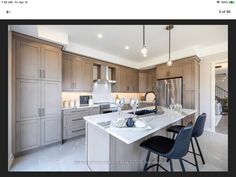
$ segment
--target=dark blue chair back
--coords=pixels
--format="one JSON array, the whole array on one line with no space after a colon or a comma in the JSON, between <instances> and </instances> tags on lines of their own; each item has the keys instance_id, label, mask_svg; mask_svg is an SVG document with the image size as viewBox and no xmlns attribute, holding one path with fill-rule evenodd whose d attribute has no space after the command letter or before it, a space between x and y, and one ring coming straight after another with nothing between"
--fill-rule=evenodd
<instances>
[{"instance_id":1,"label":"dark blue chair back","mask_svg":"<svg viewBox=\"0 0 236 177\"><path fill-rule=\"evenodd\" d=\"M188 126L182 128L178 134L175 140L175 142L171 150L167 155L170 159L178 159L184 157L187 153L189 149L189 146L192 134L193 128L194 125L190 124L186 125Z\"/></svg>"},{"instance_id":2,"label":"dark blue chair back","mask_svg":"<svg viewBox=\"0 0 236 177\"><path fill-rule=\"evenodd\" d=\"M195 123L193 130L192 137L197 137L201 136L204 130L204 127L206 119L206 113L202 113L204 114L199 115Z\"/></svg>"}]
</instances>

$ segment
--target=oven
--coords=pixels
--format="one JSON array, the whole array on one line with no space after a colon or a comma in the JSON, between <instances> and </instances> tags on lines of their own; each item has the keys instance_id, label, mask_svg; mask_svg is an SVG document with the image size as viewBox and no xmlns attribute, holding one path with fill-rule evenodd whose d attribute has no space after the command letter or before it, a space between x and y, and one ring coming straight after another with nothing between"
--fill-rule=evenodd
<instances>
[{"instance_id":1,"label":"oven","mask_svg":"<svg viewBox=\"0 0 236 177\"><path fill-rule=\"evenodd\" d=\"M107 103L100 103L100 113L102 114L114 112L117 112L118 110L117 106L113 105L115 104Z\"/></svg>"}]
</instances>

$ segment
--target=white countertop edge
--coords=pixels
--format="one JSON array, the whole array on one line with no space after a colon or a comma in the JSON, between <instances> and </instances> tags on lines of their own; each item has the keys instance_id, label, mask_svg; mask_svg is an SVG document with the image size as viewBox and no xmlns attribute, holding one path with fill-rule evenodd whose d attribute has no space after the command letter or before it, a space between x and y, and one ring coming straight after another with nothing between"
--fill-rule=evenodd
<instances>
[{"instance_id":1,"label":"white countertop edge","mask_svg":"<svg viewBox=\"0 0 236 177\"><path fill-rule=\"evenodd\" d=\"M103 130L104 130L111 135L127 144L130 144L153 133L165 127L182 119L186 117L186 115L185 117L184 115L172 121L167 124L157 128L153 129L150 130L145 133L141 136L136 137L130 140L128 140L116 134L108 129L103 127L99 125L93 121L89 119L92 116L85 116L84 119L88 122ZM186 111L188 112L188 116L189 115L193 114L197 112L197 110L187 109L183 109L183 112ZM121 111L125 113L131 111L133 110L124 110L126 111ZM148 108L141 108L138 110L146 109ZM95 116L94 114L93 116Z\"/></svg>"}]
</instances>

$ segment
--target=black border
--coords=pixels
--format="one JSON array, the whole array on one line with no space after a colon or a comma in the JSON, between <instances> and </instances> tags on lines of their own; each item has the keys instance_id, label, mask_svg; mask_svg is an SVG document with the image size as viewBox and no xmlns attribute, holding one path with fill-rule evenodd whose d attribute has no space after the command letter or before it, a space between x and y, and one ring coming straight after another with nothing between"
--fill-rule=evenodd
<instances>
[{"instance_id":1,"label":"black border","mask_svg":"<svg viewBox=\"0 0 236 177\"><path fill-rule=\"evenodd\" d=\"M0 100L1 104L0 129L1 140L0 147L0 155L1 159L0 174L6 176L44 176L48 175L57 176L78 176L82 175L89 176L99 175L104 176L129 175L137 176L176 175L187 175L196 176L194 175L219 176L223 175L225 176L232 175L234 171L233 157L235 157L235 144L233 134L236 116L234 112L233 103L233 98L235 98L235 84L233 84L234 77L236 74L236 72L233 71L236 66L236 57L235 50L236 52L236 21L234 20L167 20L149 20L151 19L135 20L130 19L122 20L55 20L45 20L41 19L39 20L0 20L0 73L1 93ZM190 25L229 25L228 30L228 56L229 68L228 72L229 80L229 109L229 117L228 148L229 149L228 172L206 172L196 173L192 172L186 173L157 173L128 172L124 172L114 173L115 172L107 173L101 172L99 173L95 172L91 173L79 172L81 173L75 172L8 172L7 141L7 127L8 104L7 106L8 98L8 82L7 78L8 72L7 65L8 47L7 34L8 30L7 25L12 25L14 24L43 24L54 25L59 24L64 25L74 24L85 25L134 25L147 24L151 25L158 24L167 24Z\"/></svg>"}]
</instances>

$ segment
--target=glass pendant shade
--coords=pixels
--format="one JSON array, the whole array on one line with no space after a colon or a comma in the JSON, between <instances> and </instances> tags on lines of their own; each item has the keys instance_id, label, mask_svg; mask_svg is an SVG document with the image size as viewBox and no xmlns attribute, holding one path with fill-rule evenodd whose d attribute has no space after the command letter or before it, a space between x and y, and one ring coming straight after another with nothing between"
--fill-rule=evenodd
<instances>
[{"instance_id":1,"label":"glass pendant shade","mask_svg":"<svg viewBox=\"0 0 236 177\"><path fill-rule=\"evenodd\" d=\"M145 45L141 50L141 54L142 53L144 57L147 57L148 51Z\"/></svg>"},{"instance_id":2,"label":"glass pendant shade","mask_svg":"<svg viewBox=\"0 0 236 177\"><path fill-rule=\"evenodd\" d=\"M170 59L167 63L167 66L172 66L173 63Z\"/></svg>"}]
</instances>

